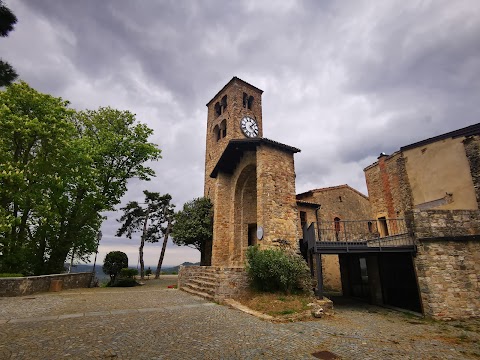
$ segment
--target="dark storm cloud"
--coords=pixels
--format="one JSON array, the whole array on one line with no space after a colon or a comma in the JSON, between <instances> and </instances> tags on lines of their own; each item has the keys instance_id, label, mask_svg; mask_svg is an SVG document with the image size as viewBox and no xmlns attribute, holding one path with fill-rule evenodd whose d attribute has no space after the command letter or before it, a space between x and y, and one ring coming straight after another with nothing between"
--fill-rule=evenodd
<instances>
[{"instance_id":1,"label":"dark storm cloud","mask_svg":"<svg viewBox=\"0 0 480 360\"><path fill-rule=\"evenodd\" d=\"M195 1L29 0L18 2L6 1L19 18L15 31L7 38L0 40L2 57L14 65L22 78L39 90L71 100L74 108L95 108L108 105L137 113L137 119L155 130L152 139L162 150L163 159L153 165L158 176L148 183L132 179L122 205L132 200L142 201L144 189L171 194L178 209L185 202L202 195L205 148L206 103L235 75L265 91L262 97L264 136L299 148L303 151L295 156L297 191L347 183L366 192L363 168L375 161L380 151L391 153L408 144L478 122L480 118L480 6L477 0L439 1L294 1ZM114 237L119 212L114 212L104 224L105 250L122 245L134 255L139 243Z\"/></svg>"}]
</instances>

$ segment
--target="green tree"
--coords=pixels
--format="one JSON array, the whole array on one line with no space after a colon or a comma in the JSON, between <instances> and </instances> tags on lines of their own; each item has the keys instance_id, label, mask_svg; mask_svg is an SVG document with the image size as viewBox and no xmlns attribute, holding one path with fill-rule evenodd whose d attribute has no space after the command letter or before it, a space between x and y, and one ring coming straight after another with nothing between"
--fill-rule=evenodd
<instances>
[{"instance_id":1,"label":"green tree","mask_svg":"<svg viewBox=\"0 0 480 360\"><path fill-rule=\"evenodd\" d=\"M159 275L163 259L168 238L173 220L174 206L171 202L172 197L168 194L162 195L156 192L150 192L146 190L144 192L145 197L144 206L135 201L129 203L121 209L124 213L118 221L122 223L122 225L115 235L119 237L125 235L130 239L134 233L141 231L139 254L141 279L145 279L143 252L145 242L149 242L153 243L158 242L163 234L164 240L157 270L156 277L158 279L157 272Z\"/></svg>"},{"instance_id":2,"label":"green tree","mask_svg":"<svg viewBox=\"0 0 480 360\"><path fill-rule=\"evenodd\" d=\"M14 26L17 22L17 18L9 8L4 5L3 1L0 0L0 37L6 37L14 28ZM5 86L13 82L18 76L16 72L10 64L0 59L0 87Z\"/></svg>"},{"instance_id":3,"label":"green tree","mask_svg":"<svg viewBox=\"0 0 480 360\"><path fill-rule=\"evenodd\" d=\"M210 265L211 257L211 248L213 233L213 206L208 198L202 197L193 200L184 204L183 209L175 213L175 222L172 229L173 242L177 245L182 246L186 246L194 248L201 252L201 265Z\"/></svg>"},{"instance_id":4,"label":"green tree","mask_svg":"<svg viewBox=\"0 0 480 360\"><path fill-rule=\"evenodd\" d=\"M118 251L113 251L106 254L104 261L103 268L104 273L110 276L110 280L109 284L114 284L115 280L118 275L124 268L128 268L128 256L124 252Z\"/></svg>"},{"instance_id":5,"label":"green tree","mask_svg":"<svg viewBox=\"0 0 480 360\"><path fill-rule=\"evenodd\" d=\"M146 161L160 159L160 150L147 140L152 132L149 128L136 122L133 114L108 108L78 112L68 108L67 101L37 92L23 82L9 86L0 93L0 201L0 236L3 240L0 246L0 270L7 272L20 272L38 274L61 272L68 253L82 260L96 250L96 236L103 219L101 212L113 209L125 192L128 179L135 177L146 180L154 175L153 170L143 165Z\"/></svg>"}]
</instances>

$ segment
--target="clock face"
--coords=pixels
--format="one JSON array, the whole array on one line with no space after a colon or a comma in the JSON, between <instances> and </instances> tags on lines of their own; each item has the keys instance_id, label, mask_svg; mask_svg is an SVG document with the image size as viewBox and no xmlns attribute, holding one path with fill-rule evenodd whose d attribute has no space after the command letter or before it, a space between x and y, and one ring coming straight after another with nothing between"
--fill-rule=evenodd
<instances>
[{"instance_id":1,"label":"clock face","mask_svg":"<svg viewBox=\"0 0 480 360\"><path fill-rule=\"evenodd\" d=\"M245 135L246 136L250 138L253 138L258 136L259 130L258 126L255 120L248 116L244 116L246 117L243 117L240 123L240 124L242 131Z\"/></svg>"}]
</instances>

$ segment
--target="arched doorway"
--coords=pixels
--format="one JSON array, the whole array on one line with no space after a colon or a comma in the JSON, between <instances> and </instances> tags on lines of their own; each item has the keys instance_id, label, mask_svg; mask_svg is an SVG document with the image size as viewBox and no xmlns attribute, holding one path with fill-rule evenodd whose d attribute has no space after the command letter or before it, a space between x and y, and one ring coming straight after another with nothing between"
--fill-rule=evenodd
<instances>
[{"instance_id":1,"label":"arched doorway","mask_svg":"<svg viewBox=\"0 0 480 360\"><path fill-rule=\"evenodd\" d=\"M233 249L231 261L233 266L244 266L246 248L250 245L256 245L257 215L257 191L256 168L255 164L250 164L245 167L240 174L237 180L235 188L234 209L234 228Z\"/></svg>"}]
</instances>

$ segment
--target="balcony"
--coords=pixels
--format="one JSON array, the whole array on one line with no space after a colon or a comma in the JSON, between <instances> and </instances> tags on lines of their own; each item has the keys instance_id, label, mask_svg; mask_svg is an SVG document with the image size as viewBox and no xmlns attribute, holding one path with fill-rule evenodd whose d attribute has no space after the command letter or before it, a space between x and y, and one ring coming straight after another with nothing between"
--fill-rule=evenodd
<instances>
[{"instance_id":1,"label":"balcony","mask_svg":"<svg viewBox=\"0 0 480 360\"><path fill-rule=\"evenodd\" d=\"M414 239L412 235L408 230L404 219L387 219L381 218L377 220L343 220L319 223L319 228L316 233L313 222L309 227L304 226L304 239L308 244L308 249L316 253L327 254L375 252L415 252L416 248Z\"/></svg>"}]
</instances>

